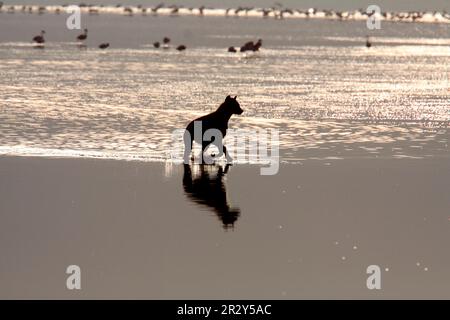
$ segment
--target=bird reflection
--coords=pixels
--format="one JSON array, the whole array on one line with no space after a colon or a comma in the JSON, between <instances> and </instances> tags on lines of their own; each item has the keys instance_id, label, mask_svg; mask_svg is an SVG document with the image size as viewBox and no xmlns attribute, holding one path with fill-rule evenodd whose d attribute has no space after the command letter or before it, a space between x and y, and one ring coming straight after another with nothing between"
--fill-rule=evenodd
<instances>
[{"instance_id":1,"label":"bird reflection","mask_svg":"<svg viewBox=\"0 0 450 320\"><path fill-rule=\"evenodd\" d=\"M183 187L188 198L197 204L211 209L217 216L222 223L225 230L232 229L234 228L234 224L240 215L240 208L231 208L227 199L226 187L224 181L224 177L227 173L229 171L230 165L226 165L224 170L222 166L208 165L195 165L184 164ZM193 170L198 171L193 174Z\"/></svg>"}]
</instances>

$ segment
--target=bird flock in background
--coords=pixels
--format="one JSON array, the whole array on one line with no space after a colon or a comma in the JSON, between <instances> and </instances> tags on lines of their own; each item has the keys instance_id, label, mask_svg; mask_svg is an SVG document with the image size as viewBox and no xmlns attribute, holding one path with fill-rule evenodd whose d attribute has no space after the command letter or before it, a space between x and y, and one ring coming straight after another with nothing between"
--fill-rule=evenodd
<instances>
[{"instance_id":1,"label":"bird flock in background","mask_svg":"<svg viewBox=\"0 0 450 320\"><path fill-rule=\"evenodd\" d=\"M169 48L169 44L171 41L171 39L167 37L164 37L162 42L163 42L162 48L167 49ZM185 45L180 45L176 47L176 50L181 51L187 50ZM157 41L158 42L154 42L153 45L154 48L159 48L161 47L161 43Z\"/></svg>"},{"instance_id":2,"label":"bird flock in background","mask_svg":"<svg viewBox=\"0 0 450 320\"><path fill-rule=\"evenodd\" d=\"M203 6L197 8L174 5L166 6L162 3L154 7L144 7L143 5L131 6L122 6L120 3L115 6L96 5L83 3L78 4L82 12L93 15L97 15L101 13L114 13L132 16L137 14L146 15L194 15L202 16L205 15L221 15L229 17L243 17L248 16L279 19L295 17L302 18L329 18L343 21L352 20L364 20L374 15L380 20L398 22L437 22L450 23L450 13L443 11L432 11L378 12L368 12L364 9L360 9L351 11L325 10L314 8L310 8L305 10L286 8L280 3L275 3L275 5L269 8L246 7L240 6L236 8L216 9ZM36 13L40 14L49 13L62 14L68 5L39 6L27 5L12 5L6 6L0 0L0 12L13 13L19 12L26 13Z\"/></svg>"},{"instance_id":3,"label":"bird flock in background","mask_svg":"<svg viewBox=\"0 0 450 320\"><path fill-rule=\"evenodd\" d=\"M240 47L240 52L252 51L253 52L259 51L259 50L262 45L262 39L259 39L255 44L252 40ZM34 36L32 40L38 47L43 48L45 41L44 35L46 34L46 30L42 30L39 35ZM171 40L169 37L164 37L162 40L162 44L158 41L154 42L153 45L154 48L158 49L162 47L164 49L169 49ZM88 30L89 29L85 28L82 34L77 36L77 41L79 42L79 46L86 47L84 43L88 36ZM188 48L184 45L179 45L174 48L178 51L183 51ZM110 44L108 43L102 43L97 48L104 49L109 48ZM228 48L228 52L237 52L236 48L232 46Z\"/></svg>"},{"instance_id":4,"label":"bird flock in background","mask_svg":"<svg viewBox=\"0 0 450 320\"><path fill-rule=\"evenodd\" d=\"M368 13L362 9L351 11L321 10L314 8L303 10L284 8L280 2L269 8L244 7L221 9L214 9L203 6L196 8L179 6L175 5L166 6L162 3L153 7L144 7L143 5L131 6L122 6L120 3L115 6L96 5L81 3L78 6L82 12L92 15L97 15L101 13L118 13L128 16L132 16L139 13L143 15L152 14L172 15L187 14L202 16L206 14L217 15L223 15L227 17L236 16L234 17L248 16L281 19L288 17L319 18L329 18L343 21L348 20L366 19L374 15L383 20L399 22L437 22L450 23L450 14L445 11L440 12L436 11L383 12L377 12ZM13 13L19 12L26 13L36 13L40 14L51 13L60 14L65 12L66 5L41 6L25 5L12 5L6 6L0 0L0 12ZM260 38L257 42L250 41L239 47L232 46L228 48L228 52L258 52L263 43ZM166 36L161 42L157 41L153 43L153 48L157 48L169 49L171 40ZM33 40L38 47L43 47L45 42L45 32L43 29L40 34L35 36ZM88 30L84 28L84 32L76 37L80 47L86 47L84 43L88 36ZM173 47L179 51L184 51L188 48L183 44ZM110 43L105 42L98 45L98 48L103 49L110 47ZM369 48L373 45L369 37L366 38L366 47Z\"/></svg>"},{"instance_id":5,"label":"bird flock in background","mask_svg":"<svg viewBox=\"0 0 450 320\"><path fill-rule=\"evenodd\" d=\"M39 48L43 48L44 46L45 40L44 35L46 34L45 30L42 30L39 35L36 35L32 40L37 46L35 47ZM77 41L79 42L79 46L81 47L85 47L84 41L87 39L88 35L88 30L89 29L85 28L83 33L77 36ZM108 43L101 43L98 47L98 48L103 49L109 48L110 44Z\"/></svg>"}]
</instances>

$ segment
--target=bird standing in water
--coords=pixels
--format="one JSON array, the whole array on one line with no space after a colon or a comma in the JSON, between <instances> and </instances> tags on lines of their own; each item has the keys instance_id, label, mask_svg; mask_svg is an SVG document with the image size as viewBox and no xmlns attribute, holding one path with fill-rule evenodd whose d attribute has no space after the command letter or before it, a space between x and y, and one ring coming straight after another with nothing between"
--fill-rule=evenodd
<instances>
[{"instance_id":1,"label":"bird standing in water","mask_svg":"<svg viewBox=\"0 0 450 320\"><path fill-rule=\"evenodd\" d=\"M262 39L259 39L255 45L254 44L253 51L259 51L259 50L262 45Z\"/></svg>"},{"instance_id":2,"label":"bird standing in water","mask_svg":"<svg viewBox=\"0 0 450 320\"><path fill-rule=\"evenodd\" d=\"M254 41L250 41L246 43L240 48L240 52L251 51L255 52L260 50L259 49L261 48L262 44L262 39L260 39L255 43L252 42Z\"/></svg>"},{"instance_id":3,"label":"bird standing in water","mask_svg":"<svg viewBox=\"0 0 450 320\"><path fill-rule=\"evenodd\" d=\"M79 41L83 41L87 39L87 37L88 29L86 29L88 28L84 29L84 33L83 33L79 35L78 34L77 40Z\"/></svg>"},{"instance_id":4,"label":"bird standing in water","mask_svg":"<svg viewBox=\"0 0 450 320\"><path fill-rule=\"evenodd\" d=\"M366 39L366 47L369 48L373 45L372 44L369 36L367 36Z\"/></svg>"},{"instance_id":5,"label":"bird standing in water","mask_svg":"<svg viewBox=\"0 0 450 320\"><path fill-rule=\"evenodd\" d=\"M40 35L35 36L33 39L33 41L39 44L43 44L45 41L44 36L45 32L43 29L40 34Z\"/></svg>"},{"instance_id":6,"label":"bird standing in water","mask_svg":"<svg viewBox=\"0 0 450 320\"><path fill-rule=\"evenodd\" d=\"M169 42L170 44L171 39L167 37L164 37L163 40L163 46L164 48L168 48L169 46Z\"/></svg>"}]
</instances>

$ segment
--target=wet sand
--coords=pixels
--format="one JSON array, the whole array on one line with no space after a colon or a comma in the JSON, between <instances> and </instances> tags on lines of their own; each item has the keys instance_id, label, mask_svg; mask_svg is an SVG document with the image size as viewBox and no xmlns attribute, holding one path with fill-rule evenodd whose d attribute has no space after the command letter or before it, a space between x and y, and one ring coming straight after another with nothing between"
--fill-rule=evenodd
<instances>
[{"instance_id":1,"label":"wet sand","mask_svg":"<svg viewBox=\"0 0 450 320\"><path fill-rule=\"evenodd\" d=\"M0 157L0 298L152 298L263 298L286 299L309 298L450 298L450 255L447 247L450 242L450 205L448 195L450 188L450 163L447 157L428 159L349 159L330 161L306 161L301 164L282 164L276 176L260 176L258 166L235 165L222 177L191 167L192 176L182 165L105 160L32 158L28 157ZM366 286L366 267L374 263L382 269L382 290L368 290ZM80 265L82 274L80 291L66 290L66 267L72 264Z\"/></svg>"}]
</instances>

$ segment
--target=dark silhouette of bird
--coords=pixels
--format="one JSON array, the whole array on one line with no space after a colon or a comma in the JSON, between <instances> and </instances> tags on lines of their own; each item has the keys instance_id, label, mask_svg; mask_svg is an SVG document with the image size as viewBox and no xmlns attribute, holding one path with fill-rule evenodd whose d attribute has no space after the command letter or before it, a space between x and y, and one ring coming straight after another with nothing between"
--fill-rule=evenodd
<instances>
[{"instance_id":1,"label":"dark silhouette of bird","mask_svg":"<svg viewBox=\"0 0 450 320\"><path fill-rule=\"evenodd\" d=\"M99 45L100 50L101 49L105 49L109 47L111 45L108 43L103 43Z\"/></svg>"},{"instance_id":2,"label":"dark silhouette of bird","mask_svg":"<svg viewBox=\"0 0 450 320\"><path fill-rule=\"evenodd\" d=\"M127 16L132 16L133 14L133 10L129 7L125 7L124 10L124 14L129 15Z\"/></svg>"},{"instance_id":3,"label":"dark silhouette of bird","mask_svg":"<svg viewBox=\"0 0 450 320\"><path fill-rule=\"evenodd\" d=\"M256 44L255 43L252 50L255 51L259 51L259 50L262 45L262 39L259 39Z\"/></svg>"},{"instance_id":4,"label":"dark silhouette of bird","mask_svg":"<svg viewBox=\"0 0 450 320\"><path fill-rule=\"evenodd\" d=\"M151 8L151 10L153 13L157 13L158 10L164 7L164 4L162 3L153 8Z\"/></svg>"},{"instance_id":5,"label":"dark silhouette of bird","mask_svg":"<svg viewBox=\"0 0 450 320\"><path fill-rule=\"evenodd\" d=\"M237 52L236 48L232 46L228 48L228 52L233 52L233 53Z\"/></svg>"},{"instance_id":6,"label":"dark silhouette of bird","mask_svg":"<svg viewBox=\"0 0 450 320\"><path fill-rule=\"evenodd\" d=\"M169 44L171 40L170 38L166 37L164 37L163 40L163 47L164 49L168 49L169 48Z\"/></svg>"},{"instance_id":7,"label":"dark silhouette of bird","mask_svg":"<svg viewBox=\"0 0 450 320\"><path fill-rule=\"evenodd\" d=\"M366 39L366 47L369 48L373 45L372 44L369 36L367 36Z\"/></svg>"},{"instance_id":8,"label":"dark silhouette of bird","mask_svg":"<svg viewBox=\"0 0 450 320\"><path fill-rule=\"evenodd\" d=\"M259 11L263 13L263 17L266 18L267 18L272 11L272 9L260 9Z\"/></svg>"},{"instance_id":9,"label":"dark silhouette of bird","mask_svg":"<svg viewBox=\"0 0 450 320\"><path fill-rule=\"evenodd\" d=\"M262 45L262 39L260 39L255 43L252 42L254 41L250 41L246 43L240 48L240 52L251 51L256 52L254 51L259 51L259 50Z\"/></svg>"},{"instance_id":10,"label":"dark silhouette of bird","mask_svg":"<svg viewBox=\"0 0 450 320\"><path fill-rule=\"evenodd\" d=\"M250 41L246 43L240 48L240 52L250 51L253 50L254 45L253 41Z\"/></svg>"},{"instance_id":11,"label":"dark silhouette of bird","mask_svg":"<svg viewBox=\"0 0 450 320\"><path fill-rule=\"evenodd\" d=\"M45 30L42 30L40 34L40 35L35 36L33 39L33 41L39 44L41 44L45 42L44 36L45 32Z\"/></svg>"},{"instance_id":12,"label":"dark silhouette of bird","mask_svg":"<svg viewBox=\"0 0 450 320\"><path fill-rule=\"evenodd\" d=\"M181 51L182 51L186 50L186 46L184 45L179 45L176 49L176 50Z\"/></svg>"},{"instance_id":13,"label":"dark silhouette of bird","mask_svg":"<svg viewBox=\"0 0 450 320\"><path fill-rule=\"evenodd\" d=\"M160 42L154 42L153 44L154 48L160 48Z\"/></svg>"},{"instance_id":14,"label":"dark silhouette of bird","mask_svg":"<svg viewBox=\"0 0 450 320\"><path fill-rule=\"evenodd\" d=\"M86 40L87 38L88 29L86 27L84 30L84 33L83 33L79 35L78 34L77 40L82 41Z\"/></svg>"}]
</instances>

